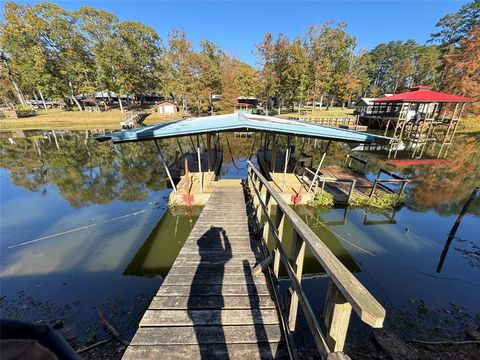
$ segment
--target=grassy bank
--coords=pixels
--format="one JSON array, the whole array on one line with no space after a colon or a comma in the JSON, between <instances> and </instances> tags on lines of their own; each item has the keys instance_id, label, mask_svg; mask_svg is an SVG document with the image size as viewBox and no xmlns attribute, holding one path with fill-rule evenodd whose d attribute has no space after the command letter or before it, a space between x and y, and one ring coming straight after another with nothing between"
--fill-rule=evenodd
<instances>
[{"instance_id":1,"label":"grassy bank","mask_svg":"<svg viewBox=\"0 0 480 360\"><path fill-rule=\"evenodd\" d=\"M21 130L73 130L96 129L120 129L120 121L125 120L125 116L120 110L116 109L100 112L90 112L68 111L57 109L50 109L46 110L37 110L38 115L33 117L16 119L0 119L0 131ZM161 117L158 113L155 112L145 119L145 124L153 124L168 120L172 120L172 118Z\"/></svg>"},{"instance_id":2,"label":"grassy bank","mask_svg":"<svg viewBox=\"0 0 480 360\"><path fill-rule=\"evenodd\" d=\"M49 109L47 110L37 110L38 115L30 118L10 119L6 119L0 118L0 131L23 130L74 130L97 129L120 129L120 121L124 120L125 116L117 109L101 112L90 112L68 111L57 109ZM305 118L320 117L344 117L353 116L353 110L339 107L326 110L324 109L313 112L310 111L305 114L299 115L298 111L282 113L279 117L285 118L292 117L301 117ZM477 116L461 120L459 132L466 133L480 132L480 116ZM146 125L159 123L165 121L172 120L172 118L164 118L154 111L144 122ZM181 118L179 114L177 118Z\"/></svg>"},{"instance_id":3,"label":"grassy bank","mask_svg":"<svg viewBox=\"0 0 480 360\"><path fill-rule=\"evenodd\" d=\"M478 116L472 117L464 119L461 120L458 130L458 132L463 133L469 133L480 132L480 115Z\"/></svg>"},{"instance_id":4,"label":"grassy bank","mask_svg":"<svg viewBox=\"0 0 480 360\"><path fill-rule=\"evenodd\" d=\"M283 118L294 117L311 118L322 117L326 118L331 117L346 117L353 116L353 109L344 108L338 107L333 107L326 111L324 107L322 110L317 110L312 113L311 109L306 109L304 114L299 114L299 111L280 113L282 114L278 116Z\"/></svg>"}]
</instances>

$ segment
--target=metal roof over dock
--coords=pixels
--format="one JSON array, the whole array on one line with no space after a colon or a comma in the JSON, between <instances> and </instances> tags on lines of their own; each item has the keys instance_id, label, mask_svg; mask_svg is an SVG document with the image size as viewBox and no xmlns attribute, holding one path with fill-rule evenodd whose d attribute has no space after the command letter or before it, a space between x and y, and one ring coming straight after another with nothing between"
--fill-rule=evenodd
<instances>
[{"instance_id":1,"label":"metal roof over dock","mask_svg":"<svg viewBox=\"0 0 480 360\"><path fill-rule=\"evenodd\" d=\"M95 137L99 141L106 141L111 140L116 143L139 141L167 138L196 135L217 132L250 131L269 132L284 135L300 136L337 141L366 143L379 142L388 142L390 138L367 133L361 133L354 131L319 125L297 120L291 120L268 116L256 115L239 112L230 114L201 117L194 117L181 120L171 121L124 131L120 131Z\"/></svg>"}]
</instances>

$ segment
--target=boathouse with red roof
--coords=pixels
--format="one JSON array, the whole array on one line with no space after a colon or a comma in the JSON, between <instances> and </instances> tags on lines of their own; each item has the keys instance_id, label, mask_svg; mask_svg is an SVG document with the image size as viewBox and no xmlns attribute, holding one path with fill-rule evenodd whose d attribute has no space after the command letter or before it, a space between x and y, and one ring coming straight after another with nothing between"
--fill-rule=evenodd
<instances>
[{"instance_id":1,"label":"boathouse with red roof","mask_svg":"<svg viewBox=\"0 0 480 360\"><path fill-rule=\"evenodd\" d=\"M372 100L372 105L367 114L361 116L360 122L370 128L384 129L386 135L389 130L393 130L392 140L389 155L394 151L395 156L401 143L411 143L415 149L424 148L427 142L440 143L439 157L445 156L448 148L452 142L466 104L474 99L431 90L431 86L418 85L411 88L406 92L378 98ZM418 155L414 150L412 156Z\"/></svg>"}]
</instances>

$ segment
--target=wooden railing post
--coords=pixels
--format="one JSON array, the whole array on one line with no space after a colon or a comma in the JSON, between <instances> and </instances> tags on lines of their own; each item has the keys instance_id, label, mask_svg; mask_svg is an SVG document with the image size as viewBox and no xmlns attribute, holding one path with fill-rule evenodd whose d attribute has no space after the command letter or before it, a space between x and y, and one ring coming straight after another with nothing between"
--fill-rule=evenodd
<instances>
[{"instance_id":1,"label":"wooden railing post","mask_svg":"<svg viewBox=\"0 0 480 360\"><path fill-rule=\"evenodd\" d=\"M306 246L304 241L298 235L295 229L293 229L292 237L291 250L291 255L293 262L293 267L294 271L299 283L301 283L303 272L303 266ZM294 289L292 289L292 293L290 301L289 321L289 325L290 331L295 331L296 325L298 306L298 296Z\"/></svg>"},{"instance_id":2,"label":"wooden railing post","mask_svg":"<svg viewBox=\"0 0 480 360\"><path fill-rule=\"evenodd\" d=\"M290 332L295 330L298 311L298 306L304 312L306 322L312 334L319 352L322 358L341 360L349 359L346 355L342 353L345 343L352 309L357 313L362 321L371 326L377 328L382 327L385 316L385 311L375 299L339 261L329 250L326 246L287 204L255 167L249 167L249 176L252 183L252 189L258 217L267 216L263 230L264 242L270 234L274 241L273 252L261 264L259 272L273 261L273 275L278 278L280 270L280 262L291 282L289 308L289 312L281 305L282 311L281 316L286 332L290 337ZM326 333L321 328L302 287L303 263L307 247L330 276L323 315L326 328ZM283 238L285 221L290 221L293 229L291 259L286 253L283 246ZM274 221L271 220L271 210L269 206L274 201L277 206L277 210ZM321 177L322 187L326 180ZM282 299L277 292L276 299ZM377 179L377 184L382 181Z\"/></svg>"},{"instance_id":3,"label":"wooden railing post","mask_svg":"<svg viewBox=\"0 0 480 360\"><path fill-rule=\"evenodd\" d=\"M257 218L258 224L261 224L262 212L262 210L261 203L264 202L264 198L262 193L263 191L264 186L263 186L262 182L259 182L257 190L258 190L258 192L257 203L255 207Z\"/></svg>"},{"instance_id":4,"label":"wooden railing post","mask_svg":"<svg viewBox=\"0 0 480 360\"><path fill-rule=\"evenodd\" d=\"M275 219L275 227L277 230L278 235L278 239L282 242L283 238L284 225L285 221L285 217L283 211L277 206L276 214ZM275 249L274 260L274 273L277 278L279 274L280 264L281 259L280 254L276 246L273 248Z\"/></svg>"},{"instance_id":5,"label":"wooden railing post","mask_svg":"<svg viewBox=\"0 0 480 360\"><path fill-rule=\"evenodd\" d=\"M378 183L378 179L377 178L374 182L371 193L370 194L369 198L372 198L376 189Z\"/></svg>"},{"instance_id":6,"label":"wooden railing post","mask_svg":"<svg viewBox=\"0 0 480 360\"><path fill-rule=\"evenodd\" d=\"M270 203L271 197L271 195L265 187L265 205L267 209L267 213L265 214L264 215L269 218L270 218L271 214L271 209L272 207ZM270 228L269 221L266 220L264 224L263 233L263 237L268 244L269 230L269 226Z\"/></svg>"},{"instance_id":7,"label":"wooden railing post","mask_svg":"<svg viewBox=\"0 0 480 360\"><path fill-rule=\"evenodd\" d=\"M258 194L260 197L258 202L257 219L259 224L263 223L262 222L262 212L263 214L262 204L267 205L266 201L267 199L268 191L265 185L261 182L260 183L258 187ZM266 226L268 222L267 223L266 221L264 226ZM267 216L267 214L264 215Z\"/></svg>"},{"instance_id":8,"label":"wooden railing post","mask_svg":"<svg viewBox=\"0 0 480 360\"><path fill-rule=\"evenodd\" d=\"M326 340L331 352L338 352L343 351L350 319L352 307L350 303L345 298L334 282L330 278L328 285L323 317L327 329Z\"/></svg>"},{"instance_id":9,"label":"wooden railing post","mask_svg":"<svg viewBox=\"0 0 480 360\"><path fill-rule=\"evenodd\" d=\"M356 182L355 178L353 181L352 179L351 185L348 196L347 200L347 204L349 204L354 191L355 186Z\"/></svg>"}]
</instances>

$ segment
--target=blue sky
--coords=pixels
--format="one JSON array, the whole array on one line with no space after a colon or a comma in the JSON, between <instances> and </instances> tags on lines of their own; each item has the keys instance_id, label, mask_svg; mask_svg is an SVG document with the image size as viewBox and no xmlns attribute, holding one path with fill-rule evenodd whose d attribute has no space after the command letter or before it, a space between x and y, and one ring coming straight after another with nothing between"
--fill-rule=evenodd
<instances>
[{"instance_id":1,"label":"blue sky","mask_svg":"<svg viewBox=\"0 0 480 360\"><path fill-rule=\"evenodd\" d=\"M304 32L309 25L320 24L330 20L337 22L344 21L348 24L347 31L357 38L359 48L370 49L383 42L412 39L425 44L431 33L436 31L435 25L440 18L449 13L455 12L469 1L406 1L312 1L306 2L294 1L178 1L174 2L160 1L127 1L123 0L111 1L102 0L92 1L70 0L72 1L52 1L63 7L72 10L84 5L106 10L114 14L121 20L132 20L141 22L155 28L165 43L169 29L180 28L186 31L189 38L196 47L202 39L209 39L218 45L225 51L252 65L255 65L254 47L262 40L264 32L271 32L276 35L281 32L291 39Z\"/></svg>"}]
</instances>

